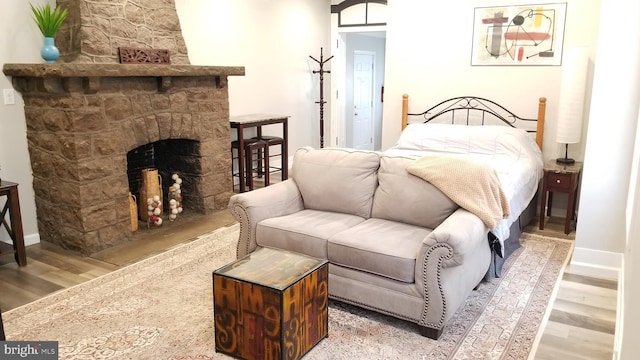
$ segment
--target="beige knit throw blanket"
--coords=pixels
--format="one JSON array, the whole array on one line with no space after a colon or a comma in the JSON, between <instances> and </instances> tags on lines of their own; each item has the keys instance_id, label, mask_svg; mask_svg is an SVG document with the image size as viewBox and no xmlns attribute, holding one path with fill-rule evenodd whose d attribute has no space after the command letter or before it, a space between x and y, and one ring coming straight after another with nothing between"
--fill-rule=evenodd
<instances>
[{"instance_id":1,"label":"beige knit throw blanket","mask_svg":"<svg viewBox=\"0 0 640 360\"><path fill-rule=\"evenodd\" d=\"M419 177L437 187L454 202L463 208L479 217L489 229L494 229L500 220L509 217L509 204L498 178L494 168L489 165L454 157L444 156L426 156L416 160L406 169L409 173Z\"/></svg>"}]
</instances>

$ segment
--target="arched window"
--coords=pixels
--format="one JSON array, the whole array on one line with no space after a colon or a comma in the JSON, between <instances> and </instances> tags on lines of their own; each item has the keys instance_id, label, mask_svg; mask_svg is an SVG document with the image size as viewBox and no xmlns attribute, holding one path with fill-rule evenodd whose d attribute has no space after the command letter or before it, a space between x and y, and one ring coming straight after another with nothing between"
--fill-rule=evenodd
<instances>
[{"instance_id":1,"label":"arched window","mask_svg":"<svg viewBox=\"0 0 640 360\"><path fill-rule=\"evenodd\" d=\"M334 13L338 14L338 27L361 26L375 26L386 25L386 10L387 0L346 0L336 5L331 5L331 13Z\"/></svg>"}]
</instances>

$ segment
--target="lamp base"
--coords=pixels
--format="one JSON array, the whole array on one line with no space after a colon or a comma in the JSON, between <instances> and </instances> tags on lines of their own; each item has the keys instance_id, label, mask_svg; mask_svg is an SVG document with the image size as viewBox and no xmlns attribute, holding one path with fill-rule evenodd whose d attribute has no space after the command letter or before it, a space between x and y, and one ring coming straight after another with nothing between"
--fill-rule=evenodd
<instances>
[{"instance_id":1,"label":"lamp base","mask_svg":"<svg viewBox=\"0 0 640 360\"><path fill-rule=\"evenodd\" d=\"M573 165L575 162L575 160L571 158L568 158L568 144L565 144L565 157L563 158L557 158L556 161L557 164L569 165Z\"/></svg>"},{"instance_id":2,"label":"lamp base","mask_svg":"<svg viewBox=\"0 0 640 360\"><path fill-rule=\"evenodd\" d=\"M575 164L575 160L571 158L566 158L567 157L563 158L557 158L556 161L557 164L570 165L571 165Z\"/></svg>"}]
</instances>

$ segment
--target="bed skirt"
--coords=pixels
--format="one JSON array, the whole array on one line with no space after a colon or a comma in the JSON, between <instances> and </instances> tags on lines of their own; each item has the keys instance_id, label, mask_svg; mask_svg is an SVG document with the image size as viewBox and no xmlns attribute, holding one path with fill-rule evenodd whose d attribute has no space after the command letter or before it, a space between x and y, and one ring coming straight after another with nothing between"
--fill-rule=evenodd
<instances>
[{"instance_id":1,"label":"bed skirt","mask_svg":"<svg viewBox=\"0 0 640 360\"><path fill-rule=\"evenodd\" d=\"M502 269L505 261L512 253L520 247L520 236L525 227L530 224L533 219L536 218L537 202L537 193L527 207L521 214L516 221L513 222L510 228L510 237L504 241L504 257L500 257L493 249L491 255L492 257L489 269L485 275L484 280L500 277L502 273ZM491 239L488 240L491 244Z\"/></svg>"}]
</instances>

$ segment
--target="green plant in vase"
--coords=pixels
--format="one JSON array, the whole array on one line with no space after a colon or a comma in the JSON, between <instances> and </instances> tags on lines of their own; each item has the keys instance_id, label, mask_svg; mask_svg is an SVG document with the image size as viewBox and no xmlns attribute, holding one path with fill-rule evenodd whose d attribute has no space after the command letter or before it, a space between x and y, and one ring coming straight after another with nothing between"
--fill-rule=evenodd
<instances>
[{"instance_id":1,"label":"green plant in vase","mask_svg":"<svg viewBox=\"0 0 640 360\"><path fill-rule=\"evenodd\" d=\"M30 4L34 19L44 37L44 45L41 51L41 55L47 63L54 63L59 57L59 51L55 46L54 39L57 32L68 15L68 9L60 7L53 8L48 4L37 6Z\"/></svg>"}]
</instances>

